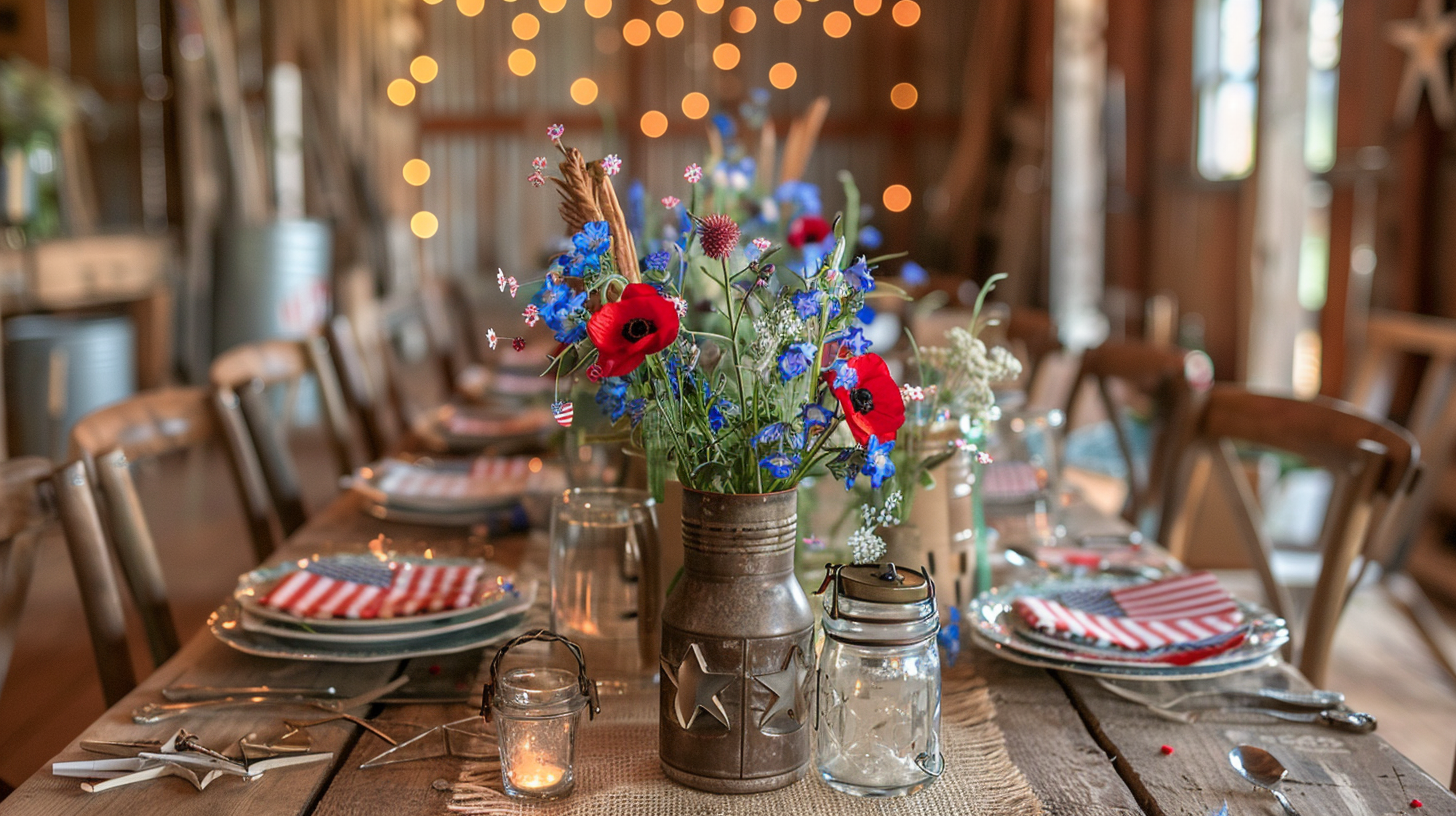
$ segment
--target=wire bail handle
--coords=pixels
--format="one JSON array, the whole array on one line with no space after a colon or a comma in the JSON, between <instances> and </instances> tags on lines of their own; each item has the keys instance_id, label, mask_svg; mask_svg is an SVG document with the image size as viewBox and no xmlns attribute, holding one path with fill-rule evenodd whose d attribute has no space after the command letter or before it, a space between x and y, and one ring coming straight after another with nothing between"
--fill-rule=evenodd
<instances>
[{"instance_id":1,"label":"wire bail handle","mask_svg":"<svg viewBox=\"0 0 1456 816\"><path fill-rule=\"evenodd\" d=\"M580 692L587 698L589 718L593 719L600 710L596 683L587 677L584 658L579 646L565 637L545 629L537 629L525 633L509 641L498 650L491 663L489 673L489 679L483 690L481 716L490 719L492 708L493 693L498 681L499 668L507 652L514 647L530 642L557 642L565 646L577 661L578 667L578 675L577 682Z\"/></svg>"}]
</instances>

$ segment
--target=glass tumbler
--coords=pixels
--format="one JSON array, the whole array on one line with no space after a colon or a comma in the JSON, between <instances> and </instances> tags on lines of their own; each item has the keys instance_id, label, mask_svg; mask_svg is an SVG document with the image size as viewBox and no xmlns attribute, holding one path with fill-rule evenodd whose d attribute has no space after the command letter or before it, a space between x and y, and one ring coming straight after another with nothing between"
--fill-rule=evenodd
<instances>
[{"instance_id":1,"label":"glass tumbler","mask_svg":"<svg viewBox=\"0 0 1456 816\"><path fill-rule=\"evenodd\" d=\"M1000 542L1005 546L1022 545L1036 546L1052 544L1063 535L1060 488L1061 450L1064 415L1061 410L1014 410L1004 412L989 430L986 448L992 461L982 467L979 479L979 492L988 524L997 530Z\"/></svg>"},{"instance_id":2,"label":"glass tumbler","mask_svg":"<svg viewBox=\"0 0 1456 816\"><path fill-rule=\"evenodd\" d=\"M575 488L563 492L554 499L550 526L551 628L580 646L603 693L622 693L650 686L658 670L661 595L659 573L660 552L653 503L646 492L619 488Z\"/></svg>"}]
</instances>

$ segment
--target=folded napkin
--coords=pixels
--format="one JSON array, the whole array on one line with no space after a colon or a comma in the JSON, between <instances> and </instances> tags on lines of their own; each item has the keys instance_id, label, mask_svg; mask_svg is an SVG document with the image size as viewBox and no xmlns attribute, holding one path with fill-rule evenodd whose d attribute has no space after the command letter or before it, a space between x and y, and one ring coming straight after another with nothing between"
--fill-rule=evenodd
<instances>
[{"instance_id":1,"label":"folded napkin","mask_svg":"<svg viewBox=\"0 0 1456 816\"><path fill-rule=\"evenodd\" d=\"M480 604L482 593L500 589L509 592L509 584L496 585L494 580L486 577L484 563L443 565L385 561L369 556L336 556L310 561L301 569L288 574L259 601L262 605L301 617L367 619L400 617L445 610L470 608Z\"/></svg>"},{"instance_id":2,"label":"folded napkin","mask_svg":"<svg viewBox=\"0 0 1456 816\"><path fill-rule=\"evenodd\" d=\"M1118 647L1135 653L1172 647L1194 646L1200 649L1225 642L1242 625L1243 617L1236 603L1209 572L1192 572L1154 582L1109 590L1093 589L1068 592L1054 598L1025 596L1014 599L1012 608L1029 626L1040 632L1077 643Z\"/></svg>"}]
</instances>

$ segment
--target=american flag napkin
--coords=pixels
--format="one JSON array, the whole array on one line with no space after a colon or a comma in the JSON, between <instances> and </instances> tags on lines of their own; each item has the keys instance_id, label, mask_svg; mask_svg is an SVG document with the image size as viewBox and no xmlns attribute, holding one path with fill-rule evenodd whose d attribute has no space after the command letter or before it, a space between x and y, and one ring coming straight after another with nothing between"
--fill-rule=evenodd
<instances>
[{"instance_id":1,"label":"american flag napkin","mask_svg":"<svg viewBox=\"0 0 1456 816\"><path fill-rule=\"evenodd\" d=\"M476 606L485 575L484 565L442 565L386 561L367 556L341 556L310 561L305 567L289 574L260 600L264 606L305 618L344 618L359 619L390 618Z\"/></svg>"},{"instance_id":2,"label":"american flag napkin","mask_svg":"<svg viewBox=\"0 0 1456 816\"><path fill-rule=\"evenodd\" d=\"M1052 598L1025 596L1013 600L1013 609L1029 625L1040 632L1077 642L1116 647L1136 652L1218 642L1242 627L1243 615L1234 601L1209 572L1192 572L1149 583L1109 590L1099 589L1077 590Z\"/></svg>"}]
</instances>

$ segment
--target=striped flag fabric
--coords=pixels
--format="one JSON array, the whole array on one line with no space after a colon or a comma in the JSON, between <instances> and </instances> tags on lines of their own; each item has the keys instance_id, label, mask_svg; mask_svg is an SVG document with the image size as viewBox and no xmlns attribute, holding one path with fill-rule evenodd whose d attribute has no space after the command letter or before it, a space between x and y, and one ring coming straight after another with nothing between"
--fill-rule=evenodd
<instances>
[{"instance_id":1,"label":"striped flag fabric","mask_svg":"<svg viewBox=\"0 0 1456 816\"><path fill-rule=\"evenodd\" d=\"M380 468L382 474L377 481L378 490L391 497L400 499L417 498L474 500L485 501L539 489L552 478L538 459L528 456L481 456L470 461L468 470L454 469L416 465L398 460L387 460ZM531 469L534 460L536 469Z\"/></svg>"},{"instance_id":2,"label":"striped flag fabric","mask_svg":"<svg viewBox=\"0 0 1456 816\"><path fill-rule=\"evenodd\" d=\"M573 404L568 401L559 401L552 404L551 408L555 419L562 427L569 427L572 423L574 413Z\"/></svg>"},{"instance_id":3,"label":"striped flag fabric","mask_svg":"<svg viewBox=\"0 0 1456 816\"><path fill-rule=\"evenodd\" d=\"M393 618L476 606L485 575L484 564L426 564L410 562L384 562L368 556L344 556L311 560L305 567L287 575L259 601L262 605L303 618L339 618L360 619Z\"/></svg>"},{"instance_id":4,"label":"striped flag fabric","mask_svg":"<svg viewBox=\"0 0 1456 816\"><path fill-rule=\"evenodd\" d=\"M1116 647L1137 652L1206 643L1240 629L1244 618L1236 603L1209 572L1194 572L1140 585L1109 590L1091 589L1065 593L1055 598L1024 596L1013 600L1013 609L1032 629L1074 642Z\"/></svg>"}]
</instances>

